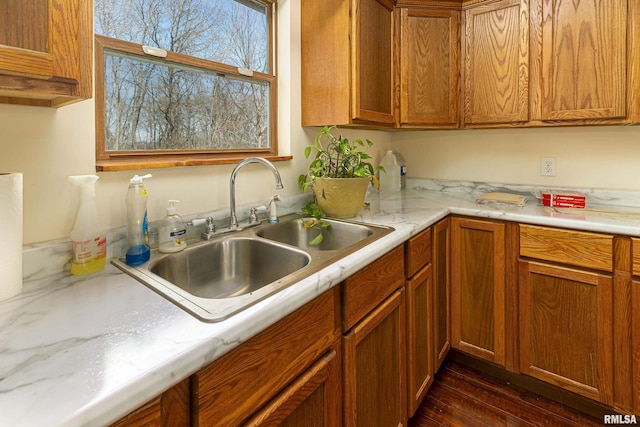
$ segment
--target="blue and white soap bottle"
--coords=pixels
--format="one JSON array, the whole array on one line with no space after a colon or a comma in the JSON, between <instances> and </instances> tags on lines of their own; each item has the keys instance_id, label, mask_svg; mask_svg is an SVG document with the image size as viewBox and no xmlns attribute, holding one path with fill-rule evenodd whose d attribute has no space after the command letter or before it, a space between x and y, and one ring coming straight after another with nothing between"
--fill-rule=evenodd
<instances>
[{"instance_id":1,"label":"blue and white soap bottle","mask_svg":"<svg viewBox=\"0 0 640 427\"><path fill-rule=\"evenodd\" d=\"M147 191L142 181L152 177L151 173L143 176L135 175L130 181L126 196L127 218L127 234L128 248L125 258L125 263L132 266L142 264L146 262L150 259L150 254L147 209Z\"/></svg>"}]
</instances>

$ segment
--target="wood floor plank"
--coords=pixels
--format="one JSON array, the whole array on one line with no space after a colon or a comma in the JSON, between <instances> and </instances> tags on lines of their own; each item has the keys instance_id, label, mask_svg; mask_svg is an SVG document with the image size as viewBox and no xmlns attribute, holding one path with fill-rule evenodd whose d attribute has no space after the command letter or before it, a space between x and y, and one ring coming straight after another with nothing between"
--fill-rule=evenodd
<instances>
[{"instance_id":1,"label":"wood floor plank","mask_svg":"<svg viewBox=\"0 0 640 427\"><path fill-rule=\"evenodd\" d=\"M581 414L576 410L548 399L543 398L535 394L523 389L494 378L488 375L480 375L478 371L457 363L449 363L442 368L463 376L469 381L475 382L491 391L505 395L529 404L541 411L559 415L568 421L580 425L581 421Z\"/></svg>"},{"instance_id":2,"label":"wood floor plank","mask_svg":"<svg viewBox=\"0 0 640 427\"><path fill-rule=\"evenodd\" d=\"M545 409L543 401L533 402L522 399L524 393L520 394L516 388L505 386L497 390L494 385L487 382L480 382L477 377L464 376L455 371L449 371L442 379L442 383L462 393L473 397L486 405L487 409L512 414L522 422L537 426L556 426L562 424L573 427L580 427L580 421L577 414L569 418L564 417L564 411L552 411Z\"/></svg>"},{"instance_id":3,"label":"wood floor plank","mask_svg":"<svg viewBox=\"0 0 640 427\"><path fill-rule=\"evenodd\" d=\"M474 369L455 362L446 361L436 376L435 381L413 418L409 420L409 427L433 427L437 426L468 427L542 427L546 426L569 427L584 427L601 426L602 422L573 409L497 379Z\"/></svg>"}]
</instances>

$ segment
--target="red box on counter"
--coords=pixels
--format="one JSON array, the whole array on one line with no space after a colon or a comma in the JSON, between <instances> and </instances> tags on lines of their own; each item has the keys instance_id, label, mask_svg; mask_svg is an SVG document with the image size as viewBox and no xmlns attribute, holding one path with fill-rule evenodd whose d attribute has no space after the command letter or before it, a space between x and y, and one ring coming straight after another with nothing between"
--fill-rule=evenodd
<instances>
[{"instance_id":1,"label":"red box on counter","mask_svg":"<svg viewBox=\"0 0 640 427\"><path fill-rule=\"evenodd\" d=\"M586 196L582 193L575 191L566 190L552 191L545 190L541 192L542 198L542 204L545 206L561 207L586 208Z\"/></svg>"}]
</instances>

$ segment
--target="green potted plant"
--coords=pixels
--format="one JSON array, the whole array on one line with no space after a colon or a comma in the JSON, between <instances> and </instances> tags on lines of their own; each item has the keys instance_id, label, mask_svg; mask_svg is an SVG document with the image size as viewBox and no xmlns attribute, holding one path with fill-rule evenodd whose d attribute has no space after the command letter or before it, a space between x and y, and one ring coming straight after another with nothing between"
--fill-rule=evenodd
<instances>
[{"instance_id":1,"label":"green potted plant","mask_svg":"<svg viewBox=\"0 0 640 427\"><path fill-rule=\"evenodd\" d=\"M355 216L364 205L367 188L370 183L378 189L378 181L374 175L377 170L385 170L380 166L374 167L370 161L372 157L361 149L373 146L373 142L367 139L356 139L350 140L341 135L336 126L324 126L315 138L313 145L305 147L305 155L307 159L315 152L313 159L309 165L307 173L299 175L299 184L303 191L307 191L311 186L315 196L314 201L303 208L303 212L319 221L323 214L335 218L350 218ZM314 226L318 225L328 227L327 223L317 222Z\"/></svg>"}]
</instances>

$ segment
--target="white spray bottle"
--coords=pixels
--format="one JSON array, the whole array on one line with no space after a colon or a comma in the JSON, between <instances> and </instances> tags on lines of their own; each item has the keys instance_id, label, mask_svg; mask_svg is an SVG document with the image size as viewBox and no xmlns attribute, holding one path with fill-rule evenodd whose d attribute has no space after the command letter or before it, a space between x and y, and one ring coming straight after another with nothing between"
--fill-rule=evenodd
<instances>
[{"instance_id":1,"label":"white spray bottle","mask_svg":"<svg viewBox=\"0 0 640 427\"><path fill-rule=\"evenodd\" d=\"M71 268L71 274L76 275L82 275L96 272L104 268L106 260L106 235L105 230L101 225L99 221L98 212L95 200L95 182L100 178L95 175L80 175L76 176L69 176L69 180L79 186L80 190L80 202L73 228L70 235L73 246L73 256Z\"/></svg>"}]
</instances>

